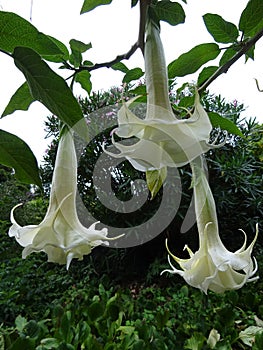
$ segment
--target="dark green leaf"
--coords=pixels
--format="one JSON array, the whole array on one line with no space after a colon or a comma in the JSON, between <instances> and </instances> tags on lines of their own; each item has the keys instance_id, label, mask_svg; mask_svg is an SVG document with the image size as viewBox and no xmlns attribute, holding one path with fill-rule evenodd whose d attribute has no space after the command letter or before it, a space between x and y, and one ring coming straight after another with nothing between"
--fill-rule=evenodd
<instances>
[{"instance_id":1,"label":"dark green leaf","mask_svg":"<svg viewBox=\"0 0 263 350\"><path fill-rule=\"evenodd\" d=\"M82 42L75 39L71 39L69 43L70 43L70 47L72 51L76 51L82 53L83 53L90 49L91 47L92 49L92 44L90 43L86 44Z\"/></svg>"},{"instance_id":2,"label":"dark green leaf","mask_svg":"<svg viewBox=\"0 0 263 350\"><path fill-rule=\"evenodd\" d=\"M84 2L81 10L81 14L88 12L92 10L101 5L106 5L111 3L113 1L111 0L84 0Z\"/></svg>"},{"instance_id":3,"label":"dark green leaf","mask_svg":"<svg viewBox=\"0 0 263 350\"><path fill-rule=\"evenodd\" d=\"M131 0L131 7L135 7L137 5L138 1L139 0Z\"/></svg>"},{"instance_id":4,"label":"dark green leaf","mask_svg":"<svg viewBox=\"0 0 263 350\"><path fill-rule=\"evenodd\" d=\"M214 40L220 43L231 43L235 42L238 37L239 33L237 28L233 23L225 21L222 17L216 14L212 14L208 13L203 16L203 19L205 23L207 29L209 33L213 36Z\"/></svg>"},{"instance_id":5,"label":"dark green leaf","mask_svg":"<svg viewBox=\"0 0 263 350\"><path fill-rule=\"evenodd\" d=\"M55 45L59 48L62 53L63 51L63 60L65 60L65 61L69 59L69 52L66 46L62 42L55 38L51 36L47 35L48 38L55 43ZM59 56L57 60L56 59L55 55L54 58L51 60L54 62L61 62L61 60ZM44 55L42 55L42 58L49 60L47 59L49 58Z\"/></svg>"},{"instance_id":6,"label":"dark green leaf","mask_svg":"<svg viewBox=\"0 0 263 350\"><path fill-rule=\"evenodd\" d=\"M71 90L62 78L50 69L50 68L41 58L37 53L30 49L18 47L15 50L13 55L16 66L20 69L25 76L29 86L32 96L39 101L45 106L63 122L71 127L80 135L85 138L87 138L87 127L80 107Z\"/></svg>"},{"instance_id":7,"label":"dark green leaf","mask_svg":"<svg viewBox=\"0 0 263 350\"><path fill-rule=\"evenodd\" d=\"M140 79L144 74L144 73L141 68L134 68L130 70L125 74L125 75L122 81L124 83L128 83L134 80Z\"/></svg>"},{"instance_id":8,"label":"dark green leaf","mask_svg":"<svg viewBox=\"0 0 263 350\"><path fill-rule=\"evenodd\" d=\"M113 70L117 70L123 72L123 73L127 73L129 70L126 65L121 62L117 62L117 63L111 66L111 67Z\"/></svg>"},{"instance_id":9,"label":"dark green leaf","mask_svg":"<svg viewBox=\"0 0 263 350\"><path fill-rule=\"evenodd\" d=\"M147 185L151 193L151 199L153 199L159 191L165 180L167 176L167 168L165 167L158 170L148 171L146 171L146 177Z\"/></svg>"},{"instance_id":10,"label":"dark green leaf","mask_svg":"<svg viewBox=\"0 0 263 350\"><path fill-rule=\"evenodd\" d=\"M87 307L88 314L91 321L93 322L103 315L105 310L104 307L101 302L96 301Z\"/></svg>"},{"instance_id":11,"label":"dark green leaf","mask_svg":"<svg viewBox=\"0 0 263 350\"><path fill-rule=\"evenodd\" d=\"M0 48L5 51L13 54L15 47L20 46L28 47L32 49L47 59L51 61L61 61L64 57L64 52L58 47L54 41L44 34L39 32L33 25L21 17L16 14L8 12L0 11Z\"/></svg>"},{"instance_id":12,"label":"dark green leaf","mask_svg":"<svg viewBox=\"0 0 263 350\"><path fill-rule=\"evenodd\" d=\"M17 110L28 110L28 109L32 102L36 101L35 100L32 96L28 85L26 81L22 86L20 86L11 98L1 117L4 117L10 114L11 114Z\"/></svg>"},{"instance_id":13,"label":"dark green leaf","mask_svg":"<svg viewBox=\"0 0 263 350\"><path fill-rule=\"evenodd\" d=\"M0 163L12 168L15 170L15 174L18 180L24 183L31 184L35 184L41 187L41 181L39 177L38 165L35 157L28 145L25 142L15 135L14 135L3 130L0 130Z\"/></svg>"},{"instance_id":14,"label":"dark green leaf","mask_svg":"<svg viewBox=\"0 0 263 350\"><path fill-rule=\"evenodd\" d=\"M213 127L218 128L218 127L223 130L225 130L230 133L241 137L244 137L243 133L240 130L233 122L228 119L225 118L214 112L209 112L208 114L212 125Z\"/></svg>"},{"instance_id":15,"label":"dark green leaf","mask_svg":"<svg viewBox=\"0 0 263 350\"><path fill-rule=\"evenodd\" d=\"M251 36L252 36L259 30L263 28L263 5L262 0L250 0L241 15L239 23L239 29L243 32L246 37Z\"/></svg>"},{"instance_id":16,"label":"dark green leaf","mask_svg":"<svg viewBox=\"0 0 263 350\"><path fill-rule=\"evenodd\" d=\"M157 15L158 19L169 23L169 24L174 26L184 22L185 20L185 15L184 11L182 7L179 3L174 2L165 0L166 1L158 1L155 7L155 14Z\"/></svg>"},{"instance_id":17,"label":"dark green leaf","mask_svg":"<svg viewBox=\"0 0 263 350\"><path fill-rule=\"evenodd\" d=\"M81 87L85 90L86 90L89 95L92 89L92 84L90 79L91 75L89 71L85 70L84 70L77 73L75 79L76 82L80 83Z\"/></svg>"},{"instance_id":18,"label":"dark green leaf","mask_svg":"<svg viewBox=\"0 0 263 350\"><path fill-rule=\"evenodd\" d=\"M218 68L217 66L208 66L210 67L205 67L201 72L198 77L198 86L200 86L209 78L215 73Z\"/></svg>"},{"instance_id":19,"label":"dark green leaf","mask_svg":"<svg viewBox=\"0 0 263 350\"><path fill-rule=\"evenodd\" d=\"M230 48L227 49L222 56L220 60L220 66L224 65L227 62L238 52L235 49L230 47Z\"/></svg>"},{"instance_id":20,"label":"dark green leaf","mask_svg":"<svg viewBox=\"0 0 263 350\"><path fill-rule=\"evenodd\" d=\"M195 47L186 53L182 54L180 57L169 64L168 69L169 78L181 77L195 72L204 64L209 61L214 59L220 54L220 50L217 44L213 43L208 43L204 44L201 44Z\"/></svg>"},{"instance_id":21,"label":"dark green leaf","mask_svg":"<svg viewBox=\"0 0 263 350\"><path fill-rule=\"evenodd\" d=\"M74 67L78 67L81 65L82 61L82 53L86 52L88 50L92 47L91 43L86 44L82 42L75 39L71 39L70 41L70 45L72 53L71 52L70 59L70 63L74 65Z\"/></svg>"}]
</instances>

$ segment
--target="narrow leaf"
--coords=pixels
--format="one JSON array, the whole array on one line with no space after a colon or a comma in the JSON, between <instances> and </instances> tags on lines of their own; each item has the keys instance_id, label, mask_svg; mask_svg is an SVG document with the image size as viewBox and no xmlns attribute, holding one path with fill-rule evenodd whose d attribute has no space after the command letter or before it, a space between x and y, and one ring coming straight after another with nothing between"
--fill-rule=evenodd
<instances>
[{"instance_id":1,"label":"narrow leaf","mask_svg":"<svg viewBox=\"0 0 263 350\"><path fill-rule=\"evenodd\" d=\"M13 57L15 64L22 72L25 76L31 92L32 96L39 101L45 106L63 122L71 127L80 135L85 138L87 137L87 127L80 107L72 92L64 80L64 79L51 70L49 66L45 63L37 53L30 49L18 47L14 51Z\"/></svg>"},{"instance_id":2,"label":"narrow leaf","mask_svg":"<svg viewBox=\"0 0 263 350\"><path fill-rule=\"evenodd\" d=\"M92 10L101 5L106 5L111 3L113 1L111 0L84 0L84 2L81 10L81 14L88 12Z\"/></svg>"},{"instance_id":3,"label":"narrow leaf","mask_svg":"<svg viewBox=\"0 0 263 350\"><path fill-rule=\"evenodd\" d=\"M128 83L134 80L140 79L144 74L144 73L141 68L134 68L130 70L125 74L125 75L122 81L124 83Z\"/></svg>"},{"instance_id":4,"label":"narrow leaf","mask_svg":"<svg viewBox=\"0 0 263 350\"><path fill-rule=\"evenodd\" d=\"M32 102L36 101L35 100L32 96L28 85L26 81L22 86L20 86L11 98L1 117L1 118L11 114L17 110L28 110L28 109Z\"/></svg>"},{"instance_id":5,"label":"narrow leaf","mask_svg":"<svg viewBox=\"0 0 263 350\"><path fill-rule=\"evenodd\" d=\"M147 185L151 193L151 199L153 199L159 191L165 180L167 176L167 167L162 167L164 168L158 169L160 170L146 171L146 177Z\"/></svg>"},{"instance_id":6,"label":"narrow leaf","mask_svg":"<svg viewBox=\"0 0 263 350\"><path fill-rule=\"evenodd\" d=\"M263 25L263 5L262 0L250 0L247 4L246 8L243 11L240 18L239 25L239 29L243 32L246 37L251 36L253 36L258 30L262 29Z\"/></svg>"},{"instance_id":7,"label":"narrow leaf","mask_svg":"<svg viewBox=\"0 0 263 350\"><path fill-rule=\"evenodd\" d=\"M212 125L213 127L223 129L221 130L225 130L230 133L241 137L244 137L243 133L241 131L233 122L226 118L222 117L218 114L214 112L209 112L208 114Z\"/></svg>"},{"instance_id":8,"label":"narrow leaf","mask_svg":"<svg viewBox=\"0 0 263 350\"><path fill-rule=\"evenodd\" d=\"M15 47L20 46L28 47L32 49L47 59L51 61L57 61L61 62L64 57L64 52L58 47L54 41L44 34L39 32L33 25L21 17L14 13L1 11L0 14L0 47L1 49L10 53L14 52Z\"/></svg>"},{"instance_id":9,"label":"narrow leaf","mask_svg":"<svg viewBox=\"0 0 263 350\"><path fill-rule=\"evenodd\" d=\"M29 184L35 184L41 187L41 181L39 175L37 160L28 145L22 140L17 136L3 130L0 130L0 163L12 168L15 170L15 175L19 181Z\"/></svg>"},{"instance_id":10,"label":"narrow leaf","mask_svg":"<svg viewBox=\"0 0 263 350\"><path fill-rule=\"evenodd\" d=\"M76 82L80 83L81 87L85 90L86 90L89 95L92 89L92 84L90 79L91 75L89 71L85 70L82 71L77 73L75 79Z\"/></svg>"},{"instance_id":11,"label":"narrow leaf","mask_svg":"<svg viewBox=\"0 0 263 350\"><path fill-rule=\"evenodd\" d=\"M168 68L168 72L169 78L181 77L195 72L204 64L211 60L215 59L219 55L220 51L219 46L214 43L208 43L204 44L201 44L195 47L186 53L185 53L180 56L175 60L169 64Z\"/></svg>"},{"instance_id":12,"label":"narrow leaf","mask_svg":"<svg viewBox=\"0 0 263 350\"><path fill-rule=\"evenodd\" d=\"M185 20L185 13L182 7L179 3L165 0L167 1L158 1L155 7L155 14L157 15L158 19L166 22L174 26L184 22Z\"/></svg>"},{"instance_id":13,"label":"narrow leaf","mask_svg":"<svg viewBox=\"0 0 263 350\"><path fill-rule=\"evenodd\" d=\"M238 37L239 33L237 28L233 23L225 21L222 17L216 14L212 14L208 13L203 16L203 19L205 24L208 31L213 37L216 42L221 43L231 43L235 42Z\"/></svg>"}]
</instances>

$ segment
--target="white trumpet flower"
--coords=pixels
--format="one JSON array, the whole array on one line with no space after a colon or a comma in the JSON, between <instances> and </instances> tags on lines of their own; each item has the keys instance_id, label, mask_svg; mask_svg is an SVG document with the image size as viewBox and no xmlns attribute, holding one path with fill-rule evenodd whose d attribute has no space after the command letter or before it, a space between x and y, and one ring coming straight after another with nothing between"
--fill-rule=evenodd
<instances>
[{"instance_id":1,"label":"white trumpet flower","mask_svg":"<svg viewBox=\"0 0 263 350\"><path fill-rule=\"evenodd\" d=\"M77 175L77 161L73 137L70 131L64 129L59 142L52 182L49 206L46 214L42 222L38 225L30 225L22 227L15 222L14 211L20 204L14 207L11 212L11 219L12 225L9 230L9 236L14 237L20 245L24 247L21 257L25 258L33 252L37 252L44 251L48 256L48 261L61 264L66 264L67 270L73 258L82 260L84 255L90 254L92 248L102 244L109 245L108 240L113 239L107 237L107 229L97 230L95 227L97 223L92 224L89 228L84 227L80 222L78 218L76 207Z\"/></svg>"},{"instance_id":2,"label":"white trumpet flower","mask_svg":"<svg viewBox=\"0 0 263 350\"><path fill-rule=\"evenodd\" d=\"M245 239L244 243L240 249L234 252L228 251L223 244L219 236L216 209L214 199L202 166L200 166L200 158L191 163L193 175L193 184L197 225L199 234L199 242L200 246L198 251L193 253L190 248L186 246L190 259L182 259L177 257L170 252L166 241L167 250L172 257L178 264L182 270L175 268L172 264L168 254L168 261L173 270L165 270L161 273L168 272L182 276L189 285L201 289L205 294L209 290L219 293L233 289L239 289L247 282L255 281L258 277L253 277L257 270L257 263L255 257L252 261L251 254L258 235L258 224L256 227L256 233L254 238L250 245L246 248L247 238L245 232L241 230L244 233Z\"/></svg>"},{"instance_id":3,"label":"white trumpet flower","mask_svg":"<svg viewBox=\"0 0 263 350\"><path fill-rule=\"evenodd\" d=\"M143 171L160 169L166 166L173 167L180 167L188 163L199 155L209 150L213 145L209 143L209 138L212 127L208 116L200 102L198 93L196 90L193 115L189 111L190 118L186 119L178 119L174 114L169 99L167 71L164 52L160 36L159 29L149 20L146 29L146 39L144 56L145 60L146 89L147 93L147 107L145 119L141 119L131 112L129 106L135 99L123 104L118 114L118 127L113 131L112 138L113 144L121 153L108 153L117 158L126 157L136 169ZM114 134L122 138L129 139L136 136L135 143L127 145L122 142L116 142L114 138Z\"/></svg>"}]
</instances>

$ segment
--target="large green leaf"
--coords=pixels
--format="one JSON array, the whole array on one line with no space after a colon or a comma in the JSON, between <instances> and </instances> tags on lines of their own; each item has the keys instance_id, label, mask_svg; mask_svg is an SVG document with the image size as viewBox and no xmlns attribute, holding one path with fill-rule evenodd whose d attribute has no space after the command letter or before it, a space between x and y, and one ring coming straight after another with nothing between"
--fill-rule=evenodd
<instances>
[{"instance_id":1,"label":"large green leaf","mask_svg":"<svg viewBox=\"0 0 263 350\"><path fill-rule=\"evenodd\" d=\"M222 17L216 14L206 13L203 17L204 22L208 31L213 37L216 42L223 43L231 43L235 42L238 37L239 33L237 28L233 23L225 21Z\"/></svg>"},{"instance_id":2,"label":"large green leaf","mask_svg":"<svg viewBox=\"0 0 263 350\"><path fill-rule=\"evenodd\" d=\"M11 114L17 110L28 110L28 109L32 102L36 101L35 100L32 96L28 85L26 81L25 83L20 86L11 98L1 117L4 117L10 114Z\"/></svg>"},{"instance_id":3,"label":"large green leaf","mask_svg":"<svg viewBox=\"0 0 263 350\"><path fill-rule=\"evenodd\" d=\"M154 9L158 19L169 23L169 24L174 26L184 22L185 20L185 13L182 7L179 3L165 0L166 1L158 1Z\"/></svg>"},{"instance_id":4,"label":"large green leaf","mask_svg":"<svg viewBox=\"0 0 263 350\"><path fill-rule=\"evenodd\" d=\"M71 127L80 135L86 139L87 137L87 126L80 107L72 92L66 83L63 78L62 78L53 71L50 68L41 58L36 52L28 48L19 47L14 50L13 58L16 65L22 72L25 76L32 95L35 99L39 101L45 106L63 122Z\"/></svg>"},{"instance_id":5,"label":"large green leaf","mask_svg":"<svg viewBox=\"0 0 263 350\"><path fill-rule=\"evenodd\" d=\"M0 48L5 51L10 53L14 52L15 47L19 46L28 47L32 49L38 53L42 56L51 61L59 61L61 62L64 57L64 53L58 46L51 38L44 34L39 32L33 25L21 17L14 13L0 11Z\"/></svg>"},{"instance_id":6,"label":"large green leaf","mask_svg":"<svg viewBox=\"0 0 263 350\"><path fill-rule=\"evenodd\" d=\"M88 12L92 10L101 5L106 5L111 3L113 1L111 0L84 0L84 2L81 10L81 14Z\"/></svg>"},{"instance_id":7,"label":"large green leaf","mask_svg":"<svg viewBox=\"0 0 263 350\"><path fill-rule=\"evenodd\" d=\"M263 28L263 4L262 0L250 0L241 15L239 23L239 29L243 32L245 36L252 36L259 30Z\"/></svg>"},{"instance_id":8,"label":"large green leaf","mask_svg":"<svg viewBox=\"0 0 263 350\"><path fill-rule=\"evenodd\" d=\"M231 121L230 120L220 116L218 113L214 112L209 112L208 114L212 125L213 127L218 128L218 127L223 130L225 130L230 133L241 137L245 137L244 136L240 129Z\"/></svg>"},{"instance_id":9,"label":"large green leaf","mask_svg":"<svg viewBox=\"0 0 263 350\"><path fill-rule=\"evenodd\" d=\"M123 83L128 83L134 80L140 79L144 74L144 73L141 68L134 68L130 70L129 70L125 75L123 79Z\"/></svg>"},{"instance_id":10,"label":"large green leaf","mask_svg":"<svg viewBox=\"0 0 263 350\"><path fill-rule=\"evenodd\" d=\"M35 184L41 187L41 181L39 175L38 167L36 158L27 144L17 136L3 130L0 130L0 163L15 169L15 175L19 181L29 184Z\"/></svg>"},{"instance_id":11,"label":"large green leaf","mask_svg":"<svg viewBox=\"0 0 263 350\"><path fill-rule=\"evenodd\" d=\"M219 55L220 51L219 46L214 43L204 43L206 44L201 44L195 47L186 53L185 53L180 56L175 60L169 64L168 68L168 72L169 78L181 77L195 72L204 64L209 61L215 59Z\"/></svg>"}]
</instances>

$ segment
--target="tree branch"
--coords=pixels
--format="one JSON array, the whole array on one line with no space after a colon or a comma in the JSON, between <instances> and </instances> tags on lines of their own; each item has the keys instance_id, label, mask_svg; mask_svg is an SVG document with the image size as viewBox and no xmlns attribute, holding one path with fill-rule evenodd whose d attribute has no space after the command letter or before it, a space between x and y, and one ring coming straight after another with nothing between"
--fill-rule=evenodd
<instances>
[{"instance_id":1,"label":"tree branch","mask_svg":"<svg viewBox=\"0 0 263 350\"><path fill-rule=\"evenodd\" d=\"M246 42L240 51L235 54L232 58L223 65L217 69L217 71L209 78L204 83L198 90L199 94L206 90L207 87L216 79L222 74L227 72L232 65L250 49L263 35L263 29L261 29L256 35Z\"/></svg>"},{"instance_id":2,"label":"tree branch","mask_svg":"<svg viewBox=\"0 0 263 350\"><path fill-rule=\"evenodd\" d=\"M135 44L131 47L129 51L123 54L117 56L117 57L110 61L101 63L94 64L94 65L89 67L85 66L81 66L77 69L74 68L70 66L71 68L69 69L74 69L75 71L74 75L81 71L86 70L90 72L97 69L104 68L102 67L108 68L112 67L115 64L125 59L128 60L136 51L139 47L141 50L143 54L144 52L144 44L145 28L147 16L148 8L151 2L151 0L140 0L140 16L139 29L138 38Z\"/></svg>"}]
</instances>

